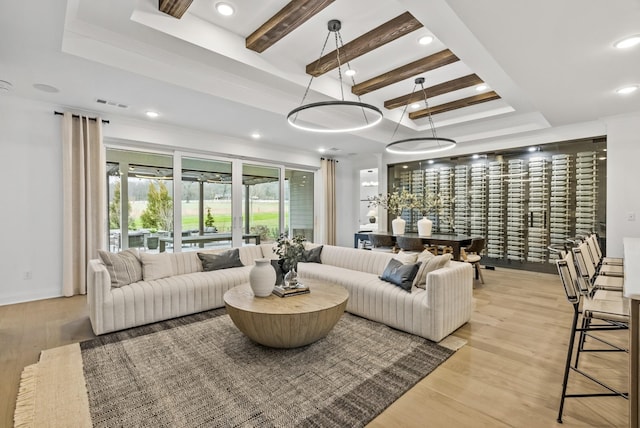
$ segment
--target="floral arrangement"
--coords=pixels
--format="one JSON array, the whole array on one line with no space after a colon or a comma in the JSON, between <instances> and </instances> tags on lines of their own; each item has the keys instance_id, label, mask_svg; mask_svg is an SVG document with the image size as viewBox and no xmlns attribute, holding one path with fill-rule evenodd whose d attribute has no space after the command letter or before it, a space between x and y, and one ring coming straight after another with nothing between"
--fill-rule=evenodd
<instances>
[{"instance_id":1,"label":"floral arrangement","mask_svg":"<svg viewBox=\"0 0 640 428\"><path fill-rule=\"evenodd\" d=\"M444 198L438 193L426 193L422 199L419 207L417 207L420 211L423 216L426 216L430 214L442 215L445 202Z\"/></svg>"},{"instance_id":2,"label":"floral arrangement","mask_svg":"<svg viewBox=\"0 0 640 428\"><path fill-rule=\"evenodd\" d=\"M296 269L298 262L303 261L303 254L305 249L304 244L306 238L301 235L297 235L290 239L286 234L281 234L277 240L277 246L273 249L282 261L282 267L284 272L287 272L292 269Z\"/></svg>"},{"instance_id":3,"label":"floral arrangement","mask_svg":"<svg viewBox=\"0 0 640 428\"><path fill-rule=\"evenodd\" d=\"M391 193L384 194L380 194L376 196L369 197L369 208L375 208L380 207L397 216L400 216L405 208L412 208L411 205L416 203L416 198L419 197L403 189L401 192L396 191Z\"/></svg>"},{"instance_id":4,"label":"floral arrangement","mask_svg":"<svg viewBox=\"0 0 640 428\"><path fill-rule=\"evenodd\" d=\"M369 208L381 207L387 210L391 213L397 216L401 216L403 209L416 209L424 216L431 214L435 214L442 215L443 209L445 202L444 198L440 195L436 193L428 193L423 196L403 190L400 192L394 192L386 194L381 194L369 198Z\"/></svg>"}]
</instances>

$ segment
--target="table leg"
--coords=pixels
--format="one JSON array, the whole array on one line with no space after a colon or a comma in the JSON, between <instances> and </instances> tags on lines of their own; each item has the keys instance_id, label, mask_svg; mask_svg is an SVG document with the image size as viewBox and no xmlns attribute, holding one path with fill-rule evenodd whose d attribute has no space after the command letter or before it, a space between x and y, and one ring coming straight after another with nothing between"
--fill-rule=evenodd
<instances>
[{"instance_id":1,"label":"table leg","mask_svg":"<svg viewBox=\"0 0 640 428\"><path fill-rule=\"evenodd\" d=\"M629 417L630 427L638 427L639 417L639 383L638 379L639 369L639 360L638 355L640 348L640 341L638 325L640 314L640 300L630 299L631 309L630 324L629 328L630 340L629 368L630 372L628 402L629 400Z\"/></svg>"},{"instance_id":2,"label":"table leg","mask_svg":"<svg viewBox=\"0 0 640 428\"><path fill-rule=\"evenodd\" d=\"M260 236L258 235L255 237L256 245L260 245Z\"/></svg>"},{"instance_id":3,"label":"table leg","mask_svg":"<svg viewBox=\"0 0 640 428\"><path fill-rule=\"evenodd\" d=\"M159 251L160 253L165 252L165 241L161 240L159 242Z\"/></svg>"},{"instance_id":4,"label":"table leg","mask_svg":"<svg viewBox=\"0 0 640 428\"><path fill-rule=\"evenodd\" d=\"M451 244L453 251L452 256L454 261L459 261L460 259L460 244L458 243L452 242Z\"/></svg>"}]
</instances>

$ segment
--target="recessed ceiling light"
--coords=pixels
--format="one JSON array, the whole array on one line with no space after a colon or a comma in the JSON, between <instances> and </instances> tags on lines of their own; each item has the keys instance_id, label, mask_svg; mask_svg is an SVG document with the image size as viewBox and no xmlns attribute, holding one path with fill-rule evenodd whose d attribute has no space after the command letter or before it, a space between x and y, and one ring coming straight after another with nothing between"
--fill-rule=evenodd
<instances>
[{"instance_id":1,"label":"recessed ceiling light","mask_svg":"<svg viewBox=\"0 0 640 428\"><path fill-rule=\"evenodd\" d=\"M144 114L150 118L157 118L159 115L160 114L154 111L148 111Z\"/></svg>"},{"instance_id":2,"label":"recessed ceiling light","mask_svg":"<svg viewBox=\"0 0 640 428\"><path fill-rule=\"evenodd\" d=\"M421 104L419 103L414 103L409 106L413 109L417 109L421 107Z\"/></svg>"},{"instance_id":3,"label":"recessed ceiling light","mask_svg":"<svg viewBox=\"0 0 640 428\"><path fill-rule=\"evenodd\" d=\"M345 71L345 75L348 76L352 76L356 75L357 71L353 69L349 69Z\"/></svg>"},{"instance_id":4,"label":"recessed ceiling light","mask_svg":"<svg viewBox=\"0 0 640 428\"><path fill-rule=\"evenodd\" d=\"M320 148L317 150L321 153L323 153L327 150L323 148Z\"/></svg>"},{"instance_id":5,"label":"recessed ceiling light","mask_svg":"<svg viewBox=\"0 0 640 428\"><path fill-rule=\"evenodd\" d=\"M428 160L429 165L430 164L434 164L432 163L436 162L432 159Z\"/></svg>"},{"instance_id":6,"label":"recessed ceiling light","mask_svg":"<svg viewBox=\"0 0 640 428\"><path fill-rule=\"evenodd\" d=\"M407 169L409 167L407 165L403 165L402 167L403 169Z\"/></svg>"},{"instance_id":7,"label":"recessed ceiling light","mask_svg":"<svg viewBox=\"0 0 640 428\"><path fill-rule=\"evenodd\" d=\"M615 43L614 46L615 47L619 49L624 49L632 47L636 45L640 44L640 35L632 35L634 36L627 37Z\"/></svg>"},{"instance_id":8,"label":"recessed ceiling light","mask_svg":"<svg viewBox=\"0 0 640 428\"><path fill-rule=\"evenodd\" d=\"M489 87L485 84L481 84L475 87L476 91L483 91L487 89Z\"/></svg>"},{"instance_id":9,"label":"recessed ceiling light","mask_svg":"<svg viewBox=\"0 0 640 428\"><path fill-rule=\"evenodd\" d=\"M427 45L433 42L434 38L433 36L423 36L418 39L418 43L421 45Z\"/></svg>"},{"instance_id":10,"label":"recessed ceiling light","mask_svg":"<svg viewBox=\"0 0 640 428\"><path fill-rule=\"evenodd\" d=\"M261 134L257 132L255 132L251 134L251 136L252 138L257 139L261 138Z\"/></svg>"},{"instance_id":11,"label":"recessed ceiling light","mask_svg":"<svg viewBox=\"0 0 640 428\"><path fill-rule=\"evenodd\" d=\"M471 157L474 159L478 159L479 158L479 154L475 154Z\"/></svg>"},{"instance_id":12,"label":"recessed ceiling light","mask_svg":"<svg viewBox=\"0 0 640 428\"><path fill-rule=\"evenodd\" d=\"M45 84L33 84L33 87L38 90L49 93L58 93L59 89L53 86Z\"/></svg>"},{"instance_id":13,"label":"recessed ceiling light","mask_svg":"<svg viewBox=\"0 0 640 428\"><path fill-rule=\"evenodd\" d=\"M528 151L530 152L534 152L538 150L538 148L533 146L531 147L529 147Z\"/></svg>"},{"instance_id":14,"label":"recessed ceiling light","mask_svg":"<svg viewBox=\"0 0 640 428\"><path fill-rule=\"evenodd\" d=\"M629 86L623 87L616 90L617 93L620 94L626 95L634 92L638 89L638 85L631 85Z\"/></svg>"},{"instance_id":15,"label":"recessed ceiling light","mask_svg":"<svg viewBox=\"0 0 640 428\"><path fill-rule=\"evenodd\" d=\"M216 3L215 8L219 14L223 15L224 16L230 16L234 14L235 10L231 4L224 2L220 2Z\"/></svg>"}]
</instances>

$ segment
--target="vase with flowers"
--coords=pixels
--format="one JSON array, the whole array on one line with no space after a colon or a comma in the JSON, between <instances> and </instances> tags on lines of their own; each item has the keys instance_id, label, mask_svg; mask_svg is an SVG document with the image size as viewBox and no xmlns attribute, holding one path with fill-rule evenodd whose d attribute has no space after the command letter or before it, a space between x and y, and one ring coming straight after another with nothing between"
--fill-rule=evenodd
<instances>
[{"instance_id":1,"label":"vase with flowers","mask_svg":"<svg viewBox=\"0 0 640 428\"><path fill-rule=\"evenodd\" d=\"M286 273L284 277L284 288L295 288L298 286L297 275L297 271L296 271L298 263L304 259L304 252L305 250L304 243L307 239L301 235L297 235L292 238L288 238L287 234L281 234L277 240L277 244L274 250L279 257L281 265L282 271Z\"/></svg>"},{"instance_id":2,"label":"vase with flowers","mask_svg":"<svg viewBox=\"0 0 640 428\"><path fill-rule=\"evenodd\" d=\"M431 236L433 224L433 221L426 216L433 215L438 216L442 214L444 204L444 200L439 194L427 192L422 199L418 208L424 218L418 220L417 224L418 228L418 234L421 236Z\"/></svg>"},{"instance_id":3,"label":"vase with flowers","mask_svg":"<svg viewBox=\"0 0 640 428\"><path fill-rule=\"evenodd\" d=\"M392 222L393 235L400 235L405 233L406 221L401 218L402 213L405 208L408 208L415 195L405 190L399 191L401 192L395 191L390 193L377 195L369 198L369 207L375 208L377 207L381 207L385 209L391 214L397 216Z\"/></svg>"}]
</instances>

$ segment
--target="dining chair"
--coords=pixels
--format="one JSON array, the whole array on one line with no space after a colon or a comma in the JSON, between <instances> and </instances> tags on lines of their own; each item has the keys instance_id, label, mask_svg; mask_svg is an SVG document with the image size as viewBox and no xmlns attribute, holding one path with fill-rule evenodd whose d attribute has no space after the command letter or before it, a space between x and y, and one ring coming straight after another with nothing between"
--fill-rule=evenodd
<instances>
[{"instance_id":1,"label":"dining chair","mask_svg":"<svg viewBox=\"0 0 640 428\"><path fill-rule=\"evenodd\" d=\"M480 280L482 284L484 284L484 280L480 269L481 253L484 249L485 245L485 238L472 238L472 242L465 250L465 257L467 257L462 259L471 264L475 271L475 279Z\"/></svg>"},{"instance_id":2,"label":"dining chair","mask_svg":"<svg viewBox=\"0 0 640 428\"><path fill-rule=\"evenodd\" d=\"M371 243L371 251L387 252L391 252L391 253L395 252L395 244L392 236L388 235L376 234L369 234L368 236Z\"/></svg>"},{"instance_id":3,"label":"dining chair","mask_svg":"<svg viewBox=\"0 0 640 428\"><path fill-rule=\"evenodd\" d=\"M628 329L629 317L629 308L628 301L618 292L598 290L592 295L587 293L584 288L579 286L579 277L574 265L573 252L568 252L565 258L555 262L567 299L572 306L574 311L563 378L562 391L557 420L561 424L565 399L570 398L617 396L628 399L628 394L594 377L593 373L589 373L579 366L581 353L623 352L628 353L628 349L617 345L602 337L602 333L609 331L624 330ZM604 388L608 392L567 393L567 389L570 372L576 373ZM587 339L590 339L599 346L587 345ZM576 347L576 334L578 341L574 358L574 347ZM592 369L595 362L589 362Z\"/></svg>"}]
</instances>

